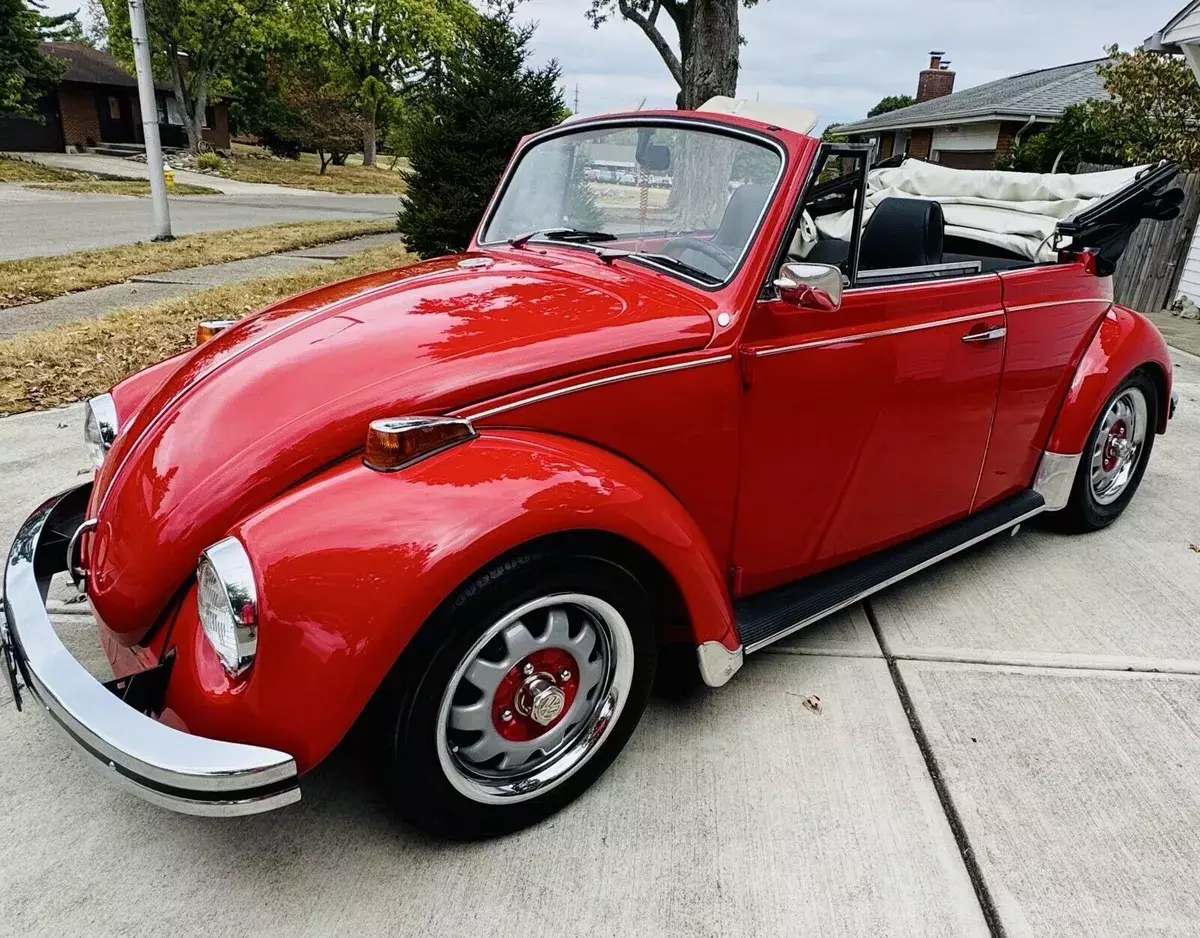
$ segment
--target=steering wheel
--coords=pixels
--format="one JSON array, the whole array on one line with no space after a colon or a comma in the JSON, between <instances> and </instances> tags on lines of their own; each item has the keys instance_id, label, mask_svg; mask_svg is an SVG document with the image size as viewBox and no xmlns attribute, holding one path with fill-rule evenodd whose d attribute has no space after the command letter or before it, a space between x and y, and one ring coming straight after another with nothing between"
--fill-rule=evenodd
<instances>
[{"instance_id":1,"label":"steering wheel","mask_svg":"<svg viewBox=\"0 0 1200 938\"><path fill-rule=\"evenodd\" d=\"M663 248L663 252L673 257L679 258L683 251L690 249L695 250L721 265L726 272L732 270L737 260L722 249L711 242L695 237L688 236L675 239L667 243Z\"/></svg>"}]
</instances>

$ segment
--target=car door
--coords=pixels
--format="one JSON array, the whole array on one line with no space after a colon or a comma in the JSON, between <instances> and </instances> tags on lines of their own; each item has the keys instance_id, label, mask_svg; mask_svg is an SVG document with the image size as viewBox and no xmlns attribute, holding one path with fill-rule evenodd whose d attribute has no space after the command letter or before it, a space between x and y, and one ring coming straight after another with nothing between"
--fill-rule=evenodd
<instances>
[{"instance_id":1,"label":"car door","mask_svg":"<svg viewBox=\"0 0 1200 938\"><path fill-rule=\"evenodd\" d=\"M744 595L854 559L967 515L970 511L986 451L998 394L1004 351L1000 278L987 274L955 280L847 290L841 308L832 312L798 310L777 299L760 300L753 312L756 336L748 336L742 348L745 386L738 516L734 553Z\"/></svg>"}]
</instances>

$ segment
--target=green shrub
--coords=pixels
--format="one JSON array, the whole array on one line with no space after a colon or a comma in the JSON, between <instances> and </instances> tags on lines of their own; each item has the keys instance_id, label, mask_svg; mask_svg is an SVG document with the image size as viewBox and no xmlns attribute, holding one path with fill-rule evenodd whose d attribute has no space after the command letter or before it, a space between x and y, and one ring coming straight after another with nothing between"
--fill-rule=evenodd
<instances>
[{"instance_id":1,"label":"green shrub","mask_svg":"<svg viewBox=\"0 0 1200 938\"><path fill-rule=\"evenodd\" d=\"M405 131L412 168L397 224L408 249L425 257L462 251L469 242L515 146L523 136L553 126L564 117L564 103L558 86L561 74L556 61L537 71L526 66L531 28L514 28L505 16L482 20L473 41L445 65L444 72L432 74L425 88L404 113Z\"/></svg>"},{"instance_id":2,"label":"green shrub","mask_svg":"<svg viewBox=\"0 0 1200 938\"><path fill-rule=\"evenodd\" d=\"M196 158L196 164L198 169L203 170L212 170L217 171L221 170L223 163L219 155L214 152L202 152Z\"/></svg>"}]
</instances>

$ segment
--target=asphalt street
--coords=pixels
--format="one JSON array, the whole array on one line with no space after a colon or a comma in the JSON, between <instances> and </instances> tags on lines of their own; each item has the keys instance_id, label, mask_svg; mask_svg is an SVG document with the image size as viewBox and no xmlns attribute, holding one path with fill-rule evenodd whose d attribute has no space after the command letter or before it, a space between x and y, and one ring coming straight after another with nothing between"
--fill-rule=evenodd
<instances>
[{"instance_id":1,"label":"asphalt street","mask_svg":"<svg viewBox=\"0 0 1200 938\"><path fill-rule=\"evenodd\" d=\"M38 713L19 714L0 696L0 932L15 934L332 934L585 936L1194 935L1200 918L1200 521L1200 358L1175 352L1181 413L1156 445L1142 488L1119 523L1088 537L1065 537L1035 524L966 553L757 656L725 689L654 701L626 751L594 789L560 815L520 835L480 845L436 844L399 825L350 749L338 752L304 781L302 802L277 813L237 820L202 820L165 813L103 783L56 727ZM74 483L85 468L79 406L0 420L0 541L7 544L20 521L46 494ZM54 603L56 625L73 652L100 676L105 668L88 615Z\"/></svg>"},{"instance_id":2,"label":"asphalt street","mask_svg":"<svg viewBox=\"0 0 1200 938\"><path fill-rule=\"evenodd\" d=\"M147 240L153 235L150 202L148 198L26 189L15 185L0 185L0 261L105 247ZM173 233L177 235L203 231L251 227L277 222L382 218L394 216L399 207L395 195L347 195L270 187L253 187L267 192L249 191L208 196L173 197L169 201Z\"/></svg>"}]
</instances>

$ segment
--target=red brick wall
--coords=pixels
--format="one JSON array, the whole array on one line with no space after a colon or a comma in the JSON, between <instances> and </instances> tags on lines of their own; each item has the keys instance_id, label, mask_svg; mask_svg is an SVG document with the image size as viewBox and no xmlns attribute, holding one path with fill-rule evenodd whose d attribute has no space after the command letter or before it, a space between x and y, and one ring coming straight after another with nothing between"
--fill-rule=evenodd
<instances>
[{"instance_id":1,"label":"red brick wall","mask_svg":"<svg viewBox=\"0 0 1200 938\"><path fill-rule=\"evenodd\" d=\"M931 128L916 128L911 131L909 150L909 156L915 158L928 159L931 152L933 133Z\"/></svg>"},{"instance_id":2,"label":"red brick wall","mask_svg":"<svg viewBox=\"0 0 1200 938\"><path fill-rule=\"evenodd\" d=\"M71 83L63 83L58 92L64 141L66 145L86 146L98 143L100 139L100 132L93 87Z\"/></svg>"},{"instance_id":3,"label":"red brick wall","mask_svg":"<svg viewBox=\"0 0 1200 938\"><path fill-rule=\"evenodd\" d=\"M229 150L231 146L230 139L227 102L218 102L212 106L212 114L210 120L210 126L203 131L203 139L215 149L220 150Z\"/></svg>"},{"instance_id":4,"label":"red brick wall","mask_svg":"<svg viewBox=\"0 0 1200 938\"><path fill-rule=\"evenodd\" d=\"M920 72L916 97L918 103L949 95L954 91L955 72L943 69L927 69Z\"/></svg>"}]
</instances>

